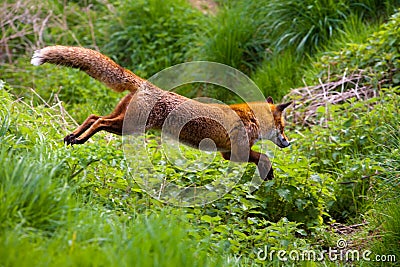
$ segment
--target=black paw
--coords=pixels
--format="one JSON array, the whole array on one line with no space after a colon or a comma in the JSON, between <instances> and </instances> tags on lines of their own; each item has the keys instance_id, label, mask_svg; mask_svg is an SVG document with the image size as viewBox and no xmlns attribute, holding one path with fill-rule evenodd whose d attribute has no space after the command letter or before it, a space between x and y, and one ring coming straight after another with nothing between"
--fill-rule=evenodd
<instances>
[{"instance_id":1,"label":"black paw","mask_svg":"<svg viewBox=\"0 0 400 267\"><path fill-rule=\"evenodd\" d=\"M269 172L265 178L263 179L266 180L272 180L274 177L273 169L271 167L269 171Z\"/></svg>"},{"instance_id":2,"label":"black paw","mask_svg":"<svg viewBox=\"0 0 400 267\"><path fill-rule=\"evenodd\" d=\"M64 143L68 144L66 145L71 145L71 146L75 144L77 144L77 140L75 135L74 134L71 134L67 135L64 139Z\"/></svg>"}]
</instances>

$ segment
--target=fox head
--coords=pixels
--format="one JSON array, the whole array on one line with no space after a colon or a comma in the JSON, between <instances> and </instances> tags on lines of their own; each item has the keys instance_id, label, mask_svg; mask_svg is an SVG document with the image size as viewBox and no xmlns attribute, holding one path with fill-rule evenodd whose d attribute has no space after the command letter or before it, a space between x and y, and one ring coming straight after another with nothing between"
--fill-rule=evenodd
<instances>
[{"instance_id":1,"label":"fox head","mask_svg":"<svg viewBox=\"0 0 400 267\"><path fill-rule=\"evenodd\" d=\"M284 132L284 128L285 124L284 119L282 114L283 114L284 109L288 107L292 102L283 103L283 104L274 105L273 99L269 96L266 100L268 104L270 104L271 111L273 115L274 121L274 128L273 128L269 139L279 147L282 148L289 147L290 143Z\"/></svg>"}]
</instances>

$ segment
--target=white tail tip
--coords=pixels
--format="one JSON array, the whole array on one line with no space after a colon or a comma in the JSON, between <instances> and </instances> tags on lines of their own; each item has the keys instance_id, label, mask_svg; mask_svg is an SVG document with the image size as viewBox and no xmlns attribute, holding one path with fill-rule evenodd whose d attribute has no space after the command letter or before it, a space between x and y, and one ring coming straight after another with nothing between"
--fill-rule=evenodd
<instances>
[{"instance_id":1,"label":"white tail tip","mask_svg":"<svg viewBox=\"0 0 400 267\"><path fill-rule=\"evenodd\" d=\"M41 51L42 50L36 50L33 55L31 59L31 64L35 66L39 66L39 65L43 64L43 57Z\"/></svg>"}]
</instances>

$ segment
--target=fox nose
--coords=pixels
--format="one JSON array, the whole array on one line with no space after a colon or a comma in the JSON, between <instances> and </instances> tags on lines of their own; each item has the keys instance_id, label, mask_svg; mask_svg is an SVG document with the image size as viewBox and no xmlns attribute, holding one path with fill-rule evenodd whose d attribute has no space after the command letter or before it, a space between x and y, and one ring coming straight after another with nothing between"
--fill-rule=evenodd
<instances>
[{"instance_id":1,"label":"fox nose","mask_svg":"<svg viewBox=\"0 0 400 267\"><path fill-rule=\"evenodd\" d=\"M278 137L281 144L281 146L279 147L283 148L287 147L291 144L290 143L286 138L285 139L283 135L279 135Z\"/></svg>"}]
</instances>

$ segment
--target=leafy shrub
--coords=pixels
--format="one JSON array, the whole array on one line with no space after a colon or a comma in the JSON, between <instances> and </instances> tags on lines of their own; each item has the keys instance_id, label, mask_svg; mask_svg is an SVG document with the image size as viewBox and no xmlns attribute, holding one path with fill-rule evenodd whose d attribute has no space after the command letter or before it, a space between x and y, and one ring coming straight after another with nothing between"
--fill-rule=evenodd
<instances>
[{"instance_id":1,"label":"leafy shrub","mask_svg":"<svg viewBox=\"0 0 400 267\"><path fill-rule=\"evenodd\" d=\"M341 220L361 213L368 209L368 201L376 197L377 184L381 183L378 174L387 171L376 159L376 155L382 151L382 146L391 141L391 135L384 130L388 125L394 128L398 127L399 110L395 107L399 106L399 98L394 92L386 91L381 99L372 99L368 101L372 103L378 102L371 108L364 102L346 103L340 106L328 106L332 120L323 126L315 126L311 129L303 131L304 136L314 135L312 139L302 141L299 153L306 153L310 158L316 172L332 175L338 182L335 186L336 201L331 208L330 214L336 219Z\"/></svg>"},{"instance_id":2,"label":"leafy shrub","mask_svg":"<svg viewBox=\"0 0 400 267\"><path fill-rule=\"evenodd\" d=\"M375 32L365 43L359 44L348 44L345 48L335 52L329 52L317 62L313 65L316 70L306 76L315 76L320 77L323 81L333 76L341 76L344 71L348 73L357 72L361 72L364 78L362 82L370 84L377 88L381 86L387 87L400 85L400 77L398 63L398 59L400 55L399 48L399 34L400 12L398 12L391 17L389 21L381 26L379 31ZM380 85L381 81L384 84Z\"/></svg>"}]
</instances>

